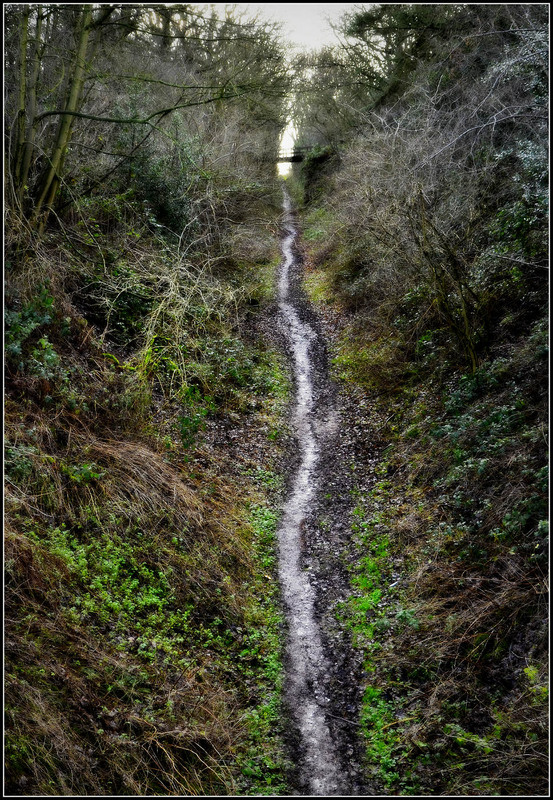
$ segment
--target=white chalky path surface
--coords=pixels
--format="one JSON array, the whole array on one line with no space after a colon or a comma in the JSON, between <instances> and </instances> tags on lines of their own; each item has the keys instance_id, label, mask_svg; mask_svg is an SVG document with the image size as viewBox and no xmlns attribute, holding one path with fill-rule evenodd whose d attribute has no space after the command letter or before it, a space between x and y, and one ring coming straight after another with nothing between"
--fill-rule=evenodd
<instances>
[{"instance_id":1,"label":"white chalky path surface","mask_svg":"<svg viewBox=\"0 0 553 800\"><path fill-rule=\"evenodd\" d=\"M309 324L301 321L290 300L290 270L294 263L293 246L296 234L291 215L290 199L284 194L284 226L287 233L282 243L283 261L279 278L278 291L279 306L291 353L295 385L293 424L299 447L300 461L284 511L278 534L279 548L279 574L288 622L287 660L288 664L287 687L287 700L300 733L303 755L301 767L303 782L310 787L310 795L338 795L341 789L340 770L335 749L325 717L324 708L326 701L323 690L326 667L320 632L314 612L315 595L306 571L301 568L301 529L317 489L317 467L319 452L316 431L322 420L318 420L312 378L313 367L310 356L310 344L318 337Z\"/></svg>"}]
</instances>

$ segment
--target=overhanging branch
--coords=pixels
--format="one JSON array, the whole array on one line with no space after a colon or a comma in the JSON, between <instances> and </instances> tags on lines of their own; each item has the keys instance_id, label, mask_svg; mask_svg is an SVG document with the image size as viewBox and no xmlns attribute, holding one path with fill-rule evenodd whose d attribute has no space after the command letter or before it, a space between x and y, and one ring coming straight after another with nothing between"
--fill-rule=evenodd
<instances>
[{"instance_id":1,"label":"overhanging branch","mask_svg":"<svg viewBox=\"0 0 553 800\"><path fill-rule=\"evenodd\" d=\"M207 104L221 100L227 100L242 96L246 94L246 90L232 94L226 94L195 102L190 102L173 106L153 112L145 118L141 119L135 117L131 118L124 118L106 117L74 111L56 110L43 112L36 117L34 121L38 122L47 117L52 116L60 116L69 115L74 117L118 124L149 124L152 119L164 116L176 110Z\"/></svg>"}]
</instances>

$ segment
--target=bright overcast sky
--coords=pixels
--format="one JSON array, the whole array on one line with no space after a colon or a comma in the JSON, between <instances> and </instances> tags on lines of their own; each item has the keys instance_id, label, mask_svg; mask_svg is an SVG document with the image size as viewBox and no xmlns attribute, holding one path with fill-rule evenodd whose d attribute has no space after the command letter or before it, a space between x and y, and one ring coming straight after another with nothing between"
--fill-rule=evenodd
<instances>
[{"instance_id":1,"label":"bright overcast sky","mask_svg":"<svg viewBox=\"0 0 553 800\"><path fill-rule=\"evenodd\" d=\"M329 25L327 18L336 23L344 13L361 4L345 3L235 3L236 7L268 19L282 23L282 33L291 43L306 49L316 48L326 45L336 43L335 35ZM212 4L218 6L223 6L227 4Z\"/></svg>"},{"instance_id":2,"label":"bright overcast sky","mask_svg":"<svg viewBox=\"0 0 553 800\"><path fill-rule=\"evenodd\" d=\"M231 6L243 11L249 16L256 16L281 23L281 33L284 38L301 49L315 49L338 42L329 22L337 23L344 13L360 7L361 3L236 3ZM281 149L288 150L294 146L296 134L291 120L282 134ZM290 163L279 163L279 174L286 176L290 171ZM207 5L221 9L230 4L216 3Z\"/></svg>"}]
</instances>

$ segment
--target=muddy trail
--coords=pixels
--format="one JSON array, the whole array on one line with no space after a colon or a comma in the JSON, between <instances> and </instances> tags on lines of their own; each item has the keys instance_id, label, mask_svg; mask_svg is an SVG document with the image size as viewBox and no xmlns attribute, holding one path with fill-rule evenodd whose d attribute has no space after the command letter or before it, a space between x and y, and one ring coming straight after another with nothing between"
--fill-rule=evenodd
<instances>
[{"instance_id":1,"label":"muddy trail","mask_svg":"<svg viewBox=\"0 0 553 800\"><path fill-rule=\"evenodd\" d=\"M287 637L285 661L286 679L286 703L290 720L289 749L295 768L290 780L294 795L374 795L363 776L361 738L358 717L362 689L360 656L352 651L347 634L336 621L336 606L348 596L348 582L344 560L350 525L352 479L347 469L354 443L349 422L351 415L329 377L327 348L319 319L310 305L303 289L303 265L297 239L298 235L289 197L284 193L282 259L278 282L278 328L289 358L294 386L291 426L294 438L294 449L288 490L278 534L279 558L279 575L286 618Z\"/></svg>"}]
</instances>

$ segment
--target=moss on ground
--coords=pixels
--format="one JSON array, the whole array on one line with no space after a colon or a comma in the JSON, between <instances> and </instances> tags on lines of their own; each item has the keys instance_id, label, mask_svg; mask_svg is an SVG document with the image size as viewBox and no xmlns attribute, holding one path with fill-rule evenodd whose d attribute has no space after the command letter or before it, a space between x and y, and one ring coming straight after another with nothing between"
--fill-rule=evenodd
<instances>
[{"instance_id":1,"label":"moss on ground","mask_svg":"<svg viewBox=\"0 0 553 800\"><path fill-rule=\"evenodd\" d=\"M226 275L196 277L195 297L183 275L179 284L157 282L171 269L172 247L163 246L141 229L135 263L104 265L101 281L89 262L74 263L73 270L56 276L54 268L64 249L53 235L23 268L10 272L7 291L6 502L6 789L12 794L176 794L286 794L282 739L280 609L274 555L275 508L279 489L280 434L282 430L288 385L281 357L254 332L255 318L271 298L278 243L272 240L263 263L235 265ZM38 271L46 278L38 289L28 278ZM239 446L245 439L253 443L244 453ZM99 240L108 250L115 243Z\"/></svg>"},{"instance_id":2,"label":"moss on ground","mask_svg":"<svg viewBox=\"0 0 553 800\"><path fill-rule=\"evenodd\" d=\"M545 381L547 372L546 320L540 313L515 336L511 328L504 338L502 332L473 375L448 359L438 333L430 335L413 351L405 343L402 321L375 329L362 307L354 309L336 281L336 262L319 235L307 236L310 271L306 285L313 301L330 314L334 376L345 392L365 395L357 407L380 450L380 460L372 478L372 488L354 490L350 553L351 597L339 610L340 621L351 630L353 643L364 653L366 685L360 720L365 738L368 774L384 794L544 794L547 780L547 613L547 478ZM323 217L311 210L304 220L305 229L317 231ZM360 476L359 486L367 487L361 462L352 471Z\"/></svg>"}]
</instances>

